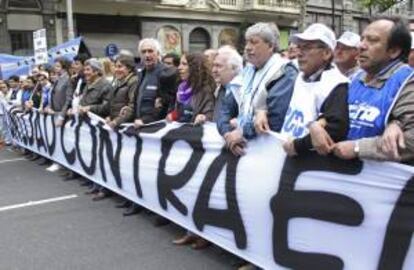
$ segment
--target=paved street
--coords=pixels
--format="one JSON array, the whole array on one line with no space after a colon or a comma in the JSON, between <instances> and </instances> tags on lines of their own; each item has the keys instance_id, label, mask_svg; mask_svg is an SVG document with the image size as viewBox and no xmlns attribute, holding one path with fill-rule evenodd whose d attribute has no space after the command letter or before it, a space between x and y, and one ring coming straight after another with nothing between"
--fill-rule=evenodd
<instances>
[{"instance_id":1,"label":"paved street","mask_svg":"<svg viewBox=\"0 0 414 270\"><path fill-rule=\"evenodd\" d=\"M57 174L45 171L45 167L38 166L36 163L25 160L19 155L5 148L0 155L0 269L72 269L195 269L233 269L234 258L216 246L202 251L195 251L188 247L176 247L171 244L171 240L182 231L178 227L171 225L158 228L153 226L154 217L147 214L129 217L122 217L122 210L114 208L118 199L114 198L94 203L89 196L84 194L86 189L80 186L78 181L63 182ZM27 203L31 201L39 203L32 205Z\"/></svg>"}]
</instances>

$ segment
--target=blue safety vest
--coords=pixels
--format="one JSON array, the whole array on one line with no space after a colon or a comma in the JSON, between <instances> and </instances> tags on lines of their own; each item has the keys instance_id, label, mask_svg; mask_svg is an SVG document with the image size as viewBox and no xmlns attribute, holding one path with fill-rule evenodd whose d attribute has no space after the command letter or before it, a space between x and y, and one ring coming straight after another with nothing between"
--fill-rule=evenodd
<instances>
[{"instance_id":1,"label":"blue safety vest","mask_svg":"<svg viewBox=\"0 0 414 270\"><path fill-rule=\"evenodd\" d=\"M407 65L403 65L387 80L381 88L366 86L361 79L364 73L365 72L360 72L352 81L349 88L348 96L349 116L350 126L347 139L352 140L380 135L384 132L389 115L397 96L408 80L412 77L414 69L411 68Z\"/></svg>"}]
</instances>

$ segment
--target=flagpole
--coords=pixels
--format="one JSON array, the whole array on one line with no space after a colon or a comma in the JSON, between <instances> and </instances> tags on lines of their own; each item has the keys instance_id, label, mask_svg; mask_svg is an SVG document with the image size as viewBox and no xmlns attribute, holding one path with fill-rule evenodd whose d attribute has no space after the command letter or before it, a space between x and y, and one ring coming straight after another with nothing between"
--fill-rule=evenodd
<instances>
[{"instance_id":1,"label":"flagpole","mask_svg":"<svg viewBox=\"0 0 414 270\"><path fill-rule=\"evenodd\" d=\"M74 33L73 18L72 0L66 0L67 21L68 33L68 40L70 40L74 39L75 35Z\"/></svg>"}]
</instances>

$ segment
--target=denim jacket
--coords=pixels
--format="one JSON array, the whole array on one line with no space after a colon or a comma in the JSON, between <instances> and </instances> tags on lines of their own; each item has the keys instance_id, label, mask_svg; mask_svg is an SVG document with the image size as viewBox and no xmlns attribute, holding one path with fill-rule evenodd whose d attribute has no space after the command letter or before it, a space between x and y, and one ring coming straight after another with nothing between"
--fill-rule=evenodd
<instances>
[{"instance_id":1,"label":"denim jacket","mask_svg":"<svg viewBox=\"0 0 414 270\"><path fill-rule=\"evenodd\" d=\"M258 109L263 109L267 110L268 114L269 125L271 129L276 132L280 131L287 111L292 94L295 80L299 71L297 69L292 63L288 63L267 83L266 88L267 92L263 98L262 96L262 105L260 102L256 105ZM233 94L229 93L226 93L216 121L218 130L221 135L222 135L235 129L230 126L230 120L238 116L238 104ZM243 134L246 139L253 139L256 135L253 122L250 123L246 123L243 128Z\"/></svg>"}]
</instances>

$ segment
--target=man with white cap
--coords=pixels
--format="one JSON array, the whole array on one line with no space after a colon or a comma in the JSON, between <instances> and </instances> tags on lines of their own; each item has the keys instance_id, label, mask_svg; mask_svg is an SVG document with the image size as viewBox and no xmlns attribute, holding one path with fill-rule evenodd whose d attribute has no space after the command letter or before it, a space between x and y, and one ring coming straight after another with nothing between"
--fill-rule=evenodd
<instances>
[{"instance_id":1,"label":"man with white cap","mask_svg":"<svg viewBox=\"0 0 414 270\"><path fill-rule=\"evenodd\" d=\"M412 67L414 67L414 42L411 43L411 48L410 53L408 59L408 64ZM411 39L414 40L414 32L409 33L411 34Z\"/></svg>"},{"instance_id":2,"label":"man with white cap","mask_svg":"<svg viewBox=\"0 0 414 270\"><path fill-rule=\"evenodd\" d=\"M342 140L346 136L348 127L348 117L343 116L348 114L347 98L348 84L349 80L332 63L334 51L336 44L336 38L334 32L323 24L315 23L308 27L303 33L297 34L292 37L292 41L298 45L299 52L298 57L299 68L300 72L296 79L293 93L281 132L288 137L283 146L289 156L293 156L303 154L313 149L320 154L325 155L331 152L334 146L334 142Z\"/></svg>"},{"instance_id":3,"label":"man with white cap","mask_svg":"<svg viewBox=\"0 0 414 270\"><path fill-rule=\"evenodd\" d=\"M342 73L349 78L352 79L352 77L356 72L359 68L357 59L359 54L358 48L360 41L360 36L357 34L349 31L345 31L337 41L337 44L335 48L334 55L334 62Z\"/></svg>"}]
</instances>

